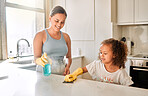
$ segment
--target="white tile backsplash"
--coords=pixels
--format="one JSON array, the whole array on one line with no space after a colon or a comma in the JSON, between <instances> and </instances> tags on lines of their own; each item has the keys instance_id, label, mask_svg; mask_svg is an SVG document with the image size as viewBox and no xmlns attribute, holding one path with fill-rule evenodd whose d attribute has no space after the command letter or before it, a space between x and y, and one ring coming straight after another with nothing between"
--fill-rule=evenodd
<instances>
[{"instance_id":1,"label":"white tile backsplash","mask_svg":"<svg viewBox=\"0 0 148 96\"><path fill-rule=\"evenodd\" d=\"M134 46L132 46L132 54L148 54L148 25L139 25L135 26L122 26L122 37L126 37L127 40L130 40L134 42Z\"/></svg>"}]
</instances>

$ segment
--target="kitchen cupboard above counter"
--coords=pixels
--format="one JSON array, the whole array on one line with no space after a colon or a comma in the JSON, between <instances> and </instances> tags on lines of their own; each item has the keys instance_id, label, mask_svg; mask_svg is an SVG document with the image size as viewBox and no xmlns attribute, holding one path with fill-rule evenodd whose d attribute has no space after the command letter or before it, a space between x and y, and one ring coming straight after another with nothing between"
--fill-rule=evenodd
<instances>
[{"instance_id":1,"label":"kitchen cupboard above counter","mask_svg":"<svg viewBox=\"0 0 148 96\"><path fill-rule=\"evenodd\" d=\"M147 3L148 5L148 0L117 0L117 21L118 25L128 25L143 24L148 24L148 11L147 13L148 8Z\"/></svg>"},{"instance_id":2,"label":"kitchen cupboard above counter","mask_svg":"<svg viewBox=\"0 0 148 96\"><path fill-rule=\"evenodd\" d=\"M34 71L30 71L26 70L15 69L15 71L11 72L10 76L6 79L2 80L0 80L0 85L1 92L0 90L0 95L5 96L147 96L148 92L148 90L144 89L131 87L114 84L104 83L96 81L82 79L78 78L74 83L63 83L64 77L65 76L51 74L51 75L46 77L41 74Z\"/></svg>"}]
</instances>

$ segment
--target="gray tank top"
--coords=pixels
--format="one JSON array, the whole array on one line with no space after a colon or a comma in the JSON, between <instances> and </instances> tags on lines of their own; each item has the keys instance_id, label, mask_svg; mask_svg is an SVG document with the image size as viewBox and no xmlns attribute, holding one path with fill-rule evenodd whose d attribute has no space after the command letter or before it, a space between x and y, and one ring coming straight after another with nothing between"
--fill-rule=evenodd
<instances>
[{"instance_id":1,"label":"gray tank top","mask_svg":"<svg viewBox=\"0 0 148 96\"><path fill-rule=\"evenodd\" d=\"M62 33L60 30L61 34L61 36L60 40L53 39L49 34L46 28L45 31L47 35L47 37L45 43L43 45L42 49L42 53L46 52L47 54L50 58L59 59L63 59L66 54L67 54L68 50L68 48Z\"/></svg>"}]
</instances>

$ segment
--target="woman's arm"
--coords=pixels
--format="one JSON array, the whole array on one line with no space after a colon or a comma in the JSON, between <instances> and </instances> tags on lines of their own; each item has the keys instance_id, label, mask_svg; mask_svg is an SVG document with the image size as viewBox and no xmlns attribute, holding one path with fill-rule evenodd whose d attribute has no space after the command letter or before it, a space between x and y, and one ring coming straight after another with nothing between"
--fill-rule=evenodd
<instances>
[{"instance_id":1,"label":"woman's arm","mask_svg":"<svg viewBox=\"0 0 148 96\"><path fill-rule=\"evenodd\" d=\"M41 32L37 33L35 37L33 42L34 54L34 60L35 60L40 57L41 57L42 53L42 49L43 41L43 34L44 33Z\"/></svg>"},{"instance_id":2,"label":"woman's arm","mask_svg":"<svg viewBox=\"0 0 148 96\"><path fill-rule=\"evenodd\" d=\"M64 33L63 34L65 35L63 35L66 42L68 48L68 52L66 56L66 57L68 60L68 64L66 66L64 74L65 75L69 74L70 72L69 68L70 68L72 62L71 53L71 40L68 34Z\"/></svg>"}]
</instances>

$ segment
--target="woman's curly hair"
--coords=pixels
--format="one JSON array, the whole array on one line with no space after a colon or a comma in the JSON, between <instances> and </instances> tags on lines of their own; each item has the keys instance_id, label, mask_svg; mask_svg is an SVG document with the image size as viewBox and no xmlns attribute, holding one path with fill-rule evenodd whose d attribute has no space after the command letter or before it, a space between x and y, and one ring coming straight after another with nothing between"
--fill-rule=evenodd
<instances>
[{"instance_id":1,"label":"woman's curly hair","mask_svg":"<svg viewBox=\"0 0 148 96\"><path fill-rule=\"evenodd\" d=\"M127 59L127 54L128 50L127 46L124 42L116 40L112 38L104 40L101 44L106 45L110 44L109 45L111 44L111 46L112 44L111 49L113 53L113 56L115 56L115 58L113 58L113 64L117 66L119 66L119 68L122 68L120 67L125 68L125 63Z\"/></svg>"}]
</instances>

